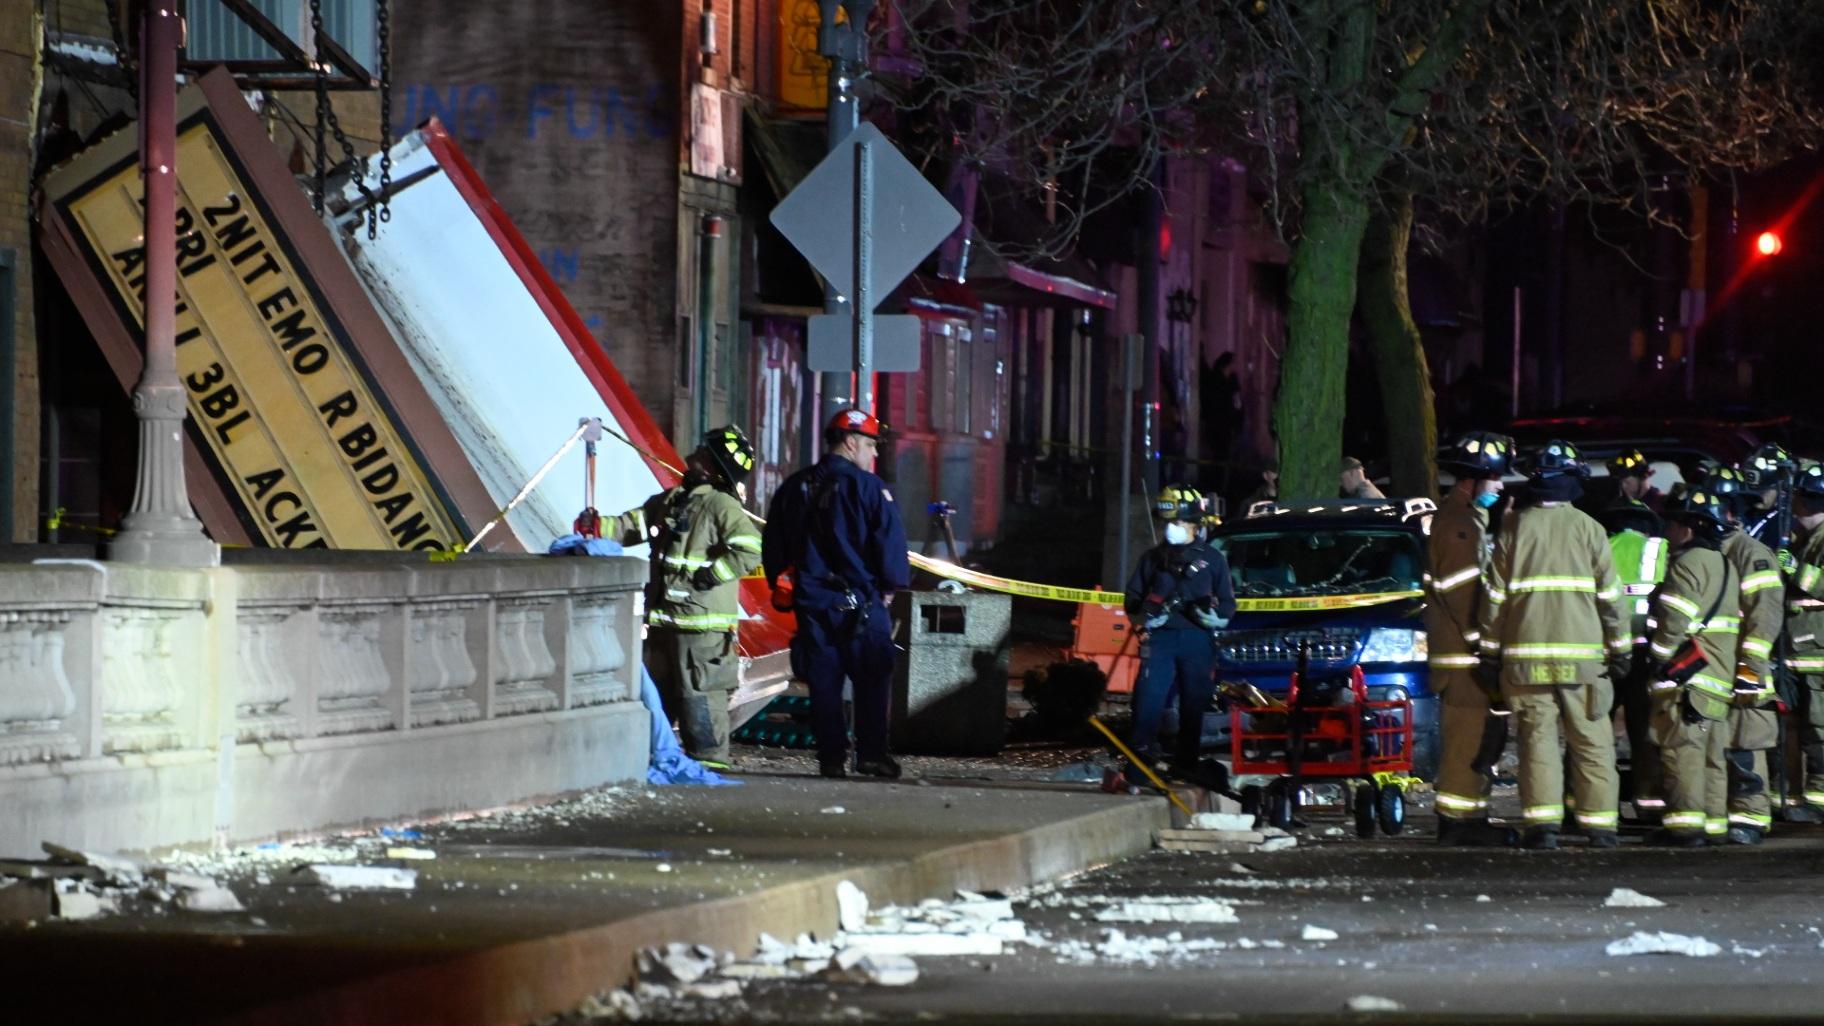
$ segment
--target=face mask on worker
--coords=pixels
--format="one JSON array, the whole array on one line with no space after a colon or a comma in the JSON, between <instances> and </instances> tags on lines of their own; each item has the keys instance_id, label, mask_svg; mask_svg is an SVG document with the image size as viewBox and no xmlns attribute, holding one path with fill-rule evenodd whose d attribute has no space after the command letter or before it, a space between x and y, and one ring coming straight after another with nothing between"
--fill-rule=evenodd
<instances>
[{"instance_id":1,"label":"face mask on worker","mask_svg":"<svg viewBox=\"0 0 1824 1026\"><path fill-rule=\"evenodd\" d=\"M1165 526L1164 535L1167 543L1173 545L1183 545L1188 544L1195 539L1195 529L1190 525L1178 522L1172 522Z\"/></svg>"}]
</instances>

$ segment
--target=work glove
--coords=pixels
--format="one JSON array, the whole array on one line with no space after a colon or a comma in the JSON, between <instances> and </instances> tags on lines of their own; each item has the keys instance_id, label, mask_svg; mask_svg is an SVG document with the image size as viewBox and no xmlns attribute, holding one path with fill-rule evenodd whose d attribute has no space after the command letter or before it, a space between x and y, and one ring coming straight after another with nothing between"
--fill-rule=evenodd
<instances>
[{"instance_id":1,"label":"work glove","mask_svg":"<svg viewBox=\"0 0 1824 1026\"><path fill-rule=\"evenodd\" d=\"M1142 621L1141 626L1144 631L1154 631L1164 626L1169 621L1169 614L1162 612L1157 614L1145 617Z\"/></svg>"},{"instance_id":2,"label":"work glove","mask_svg":"<svg viewBox=\"0 0 1824 1026\"><path fill-rule=\"evenodd\" d=\"M1196 606L1186 611L1189 618L1200 627L1207 630L1215 630L1225 627L1228 621L1218 615L1214 609L1206 606Z\"/></svg>"},{"instance_id":3,"label":"work glove","mask_svg":"<svg viewBox=\"0 0 1824 1026\"><path fill-rule=\"evenodd\" d=\"M1781 569L1784 574L1789 575L1796 573L1798 566L1797 560L1791 549L1781 548L1776 555Z\"/></svg>"},{"instance_id":4,"label":"work glove","mask_svg":"<svg viewBox=\"0 0 1824 1026\"><path fill-rule=\"evenodd\" d=\"M1625 681L1633 671L1633 656L1631 652L1613 652L1608 655L1606 662L1608 676L1613 684L1619 685Z\"/></svg>"},{"instance_id":5,"label":"work glove","mask_svg":"<svg viewBox=\"0 0 1824 1026\"><path fill-rule=\"evenodd\" d=\"M1511 713L1500 690L1500 666L1498 662L1483 658L1471 671L1472 681L1488 695L1491 715L1505 716Z\"/></svg>"},{"instance_id":6,"label":"work glove","mask_svg":"<svg viewBox=\"0 0 1824 1026\"><path fill-rule=\"evenodd\" d=\"M711 568L705 567L696 570L692 573L691 580L692 587L696 590L702 592L710 591L719 586L722 582L716 577Z\"/></svg>"},{"instance_id":7,"label":"work glove","mask_svg":"<svg viewBox=\"0 0 1824 1026\"><path fill-rule=\"evenodd\" d=\"M1683 723L1692 725L1704 723L1705 719L1696 708L1691 698L1690 689L1681 689L1680 702L1680 716Z\"/></svg>"}]
</instances>

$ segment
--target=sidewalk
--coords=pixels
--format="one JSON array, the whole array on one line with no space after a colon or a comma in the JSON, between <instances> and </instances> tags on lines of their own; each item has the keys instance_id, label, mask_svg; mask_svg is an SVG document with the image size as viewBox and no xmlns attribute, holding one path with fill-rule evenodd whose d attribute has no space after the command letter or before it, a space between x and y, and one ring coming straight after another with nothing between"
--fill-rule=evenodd
<instances>
[{"instance_id":1,"label":"sidewalk","mask_svg":"<svg viewBox=\"0 0 1824 1026\"><path fill-rule=\"evenodd\" d=\"M754 773L732 788L614 789L472 819L424 825L404 836L369 832L225 855L152 858L218 876L247 908L244 912L200 914L149 903L85 921L0 924L0 962L20 984L7 989L8 1014L24 1021L169 1023L514 1024L573 1007L588 995L627 982L636 950L678 940L748 954L759 933L830 935L837 925L836 883L848 878L882 904L1024 886L1145 851L1168 816L1163 799L1111 798L1078 786L967 780L868 782ZM337 891L303 883L291 870L309 862L355 862L417 869L414 891ZM389 845L435 851L431 860L388 860Z\"/></svg>"}]
</instances>

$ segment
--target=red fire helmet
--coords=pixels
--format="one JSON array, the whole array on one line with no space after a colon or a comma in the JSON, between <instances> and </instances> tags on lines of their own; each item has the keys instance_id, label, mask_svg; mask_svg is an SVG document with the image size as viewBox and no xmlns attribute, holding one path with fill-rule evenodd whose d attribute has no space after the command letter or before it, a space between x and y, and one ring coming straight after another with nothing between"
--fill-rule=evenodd
<instances>
[{"instance_id":1,"label":"red fire helmet","mask_svg":"<svg viewBox=\"0 0 1824 1026\"><path fill-rule=\"evenodd\" d=\"M826 432L840 431L857 433L872 438L879 439L886 428L876 417L860 409L850 408L838 412L827 425Z\"/></svg>"}]
</instances>

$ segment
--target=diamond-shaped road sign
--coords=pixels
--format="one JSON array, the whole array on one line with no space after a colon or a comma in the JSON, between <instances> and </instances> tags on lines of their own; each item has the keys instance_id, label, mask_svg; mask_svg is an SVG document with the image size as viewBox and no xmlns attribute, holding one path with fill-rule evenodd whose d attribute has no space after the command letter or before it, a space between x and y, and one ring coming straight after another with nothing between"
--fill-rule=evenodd
<instances>
[{"instance_id":1,"label":"diamond-shaped road sign","mask_svg":"<svg viewBox=\"0 0 1824 1026\"><path fill-rule=\"evenodd\" d=\"M852 131L772 211L771 222L839 295L854 300L856 159L855 145L866 140L874 166L869 217L872 238L871 267L867 283L871 305L880 303L961 221L960 215L874 125L864 122Z\"/></svg>"}]
</instances>

